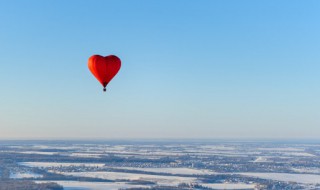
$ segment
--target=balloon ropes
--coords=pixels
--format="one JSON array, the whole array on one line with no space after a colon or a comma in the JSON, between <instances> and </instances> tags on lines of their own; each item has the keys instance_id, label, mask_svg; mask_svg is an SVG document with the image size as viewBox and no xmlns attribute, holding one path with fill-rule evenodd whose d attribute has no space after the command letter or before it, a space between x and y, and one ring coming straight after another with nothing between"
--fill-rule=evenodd
<instances>
[{"instance_id":1,"label":"balloon ropes","mask_svg":"<svg viewBox=\"0 0 320 190\"><path fill-rule=\"evenodd\" d=\"M108 84L114 77L118 72L120 69L121 65L121 61L118 57L114 55L105 56L95 55L94 55L89 58L88 63L88 67L91 72L94 76L101 84L104 88L103 89L104 93L106 91L106 87Z\"/></svg>"}]
</instances>

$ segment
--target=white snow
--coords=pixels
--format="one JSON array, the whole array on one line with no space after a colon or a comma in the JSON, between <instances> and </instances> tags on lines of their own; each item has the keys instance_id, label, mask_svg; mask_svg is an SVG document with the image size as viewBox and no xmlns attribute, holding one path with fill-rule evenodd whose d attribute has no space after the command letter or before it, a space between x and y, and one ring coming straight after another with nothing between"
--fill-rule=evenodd
<instances>
[{"instance_id":1,"label":"white snow","mask_svg":"<svg viewBox=\"0 0 320 190\"><path fill-rule=\"evenodd\" d=\"M101 154L87 153L79 153L75 152L77 153L72 153L68 156L77 157L92 158L98 158L102 155Z\"/></svg>"},{"instance_id":2,"label":"white snow","mask_svg":"<svg viewBox=\"0 0 320 190\"><path fill-rule=\"evenodd\" d=\"M292 168L292 172L293 171L301 173L311 173L320 174L320 168L312 167L303 167L301 168Z\"/></svg>"},{"instance_id":3,"label":"white snow","mask_svg":"<svg viewBox=\"0 0 320 190\"><path fill-rule=\"evenodd\" d=\"M279 148L275 147L271 147L273 148L258 148L258 150L274 151L278 151L283 152L288 151L297 152L306 150L304 148L300 148L286 147L277 147Z\"/></svg>"},{"instance_id":4,"label":"white snow","mask_svg":"<svg viewBox=\"0 0 320 190\"><path fill-rule=\"evenodd\" d=\"M297 156L308 157L312 157L316 155L314 155L309 153L303 152L285 152L281 154L284 154L282 155L291 156Z\"/></svg>"},{"instance_id":5,"label":"white snow","mask_svg":"<svg viewBox=\"0 0 320 190\"><path fill-rule=\"evenodd\" d=\"M216 189L225 189L223 190L232 189L254 189L256 188L256 184L252 184L236 183L203 183L199 185L203 185L201 186L206 187Z\"/></svg>"},{"instance_id":6,"label":"white snow","mask_svg":"<svg viewBox=\"0 0 320 190\"><path fill-rule=\"evenodd\" d=\"M223 150L230 151L235 150L235 147L228 146L218 145L203 145L199 148L206 149L219 150Z\"/></svg>"},{"instance_id":7,"label":"white snow","mask_svg":"<svg viewBox=\"0 0 320 190\"><path fill-rule=\"evenodd\" d=\"M107 190L105 189L112 190L117 190L123 188L138 188L147 187L149 186L140 185L126 184L128 183L120 182L109 183L107 182L88 182L70 181L34 181L37 183L41 183L54 182L63 186L65 190L67 190L77 188L89 189L100 190Z\"/></svg>"},{"instance_id":8,"label":"white snow","mask_svg":"<svg viewBox=\"0 0 320 190\"><path fill-rule=\"evenodd\" d=\"M151 172L160 173L180 174L191 175L206 175L215 174L217 173L209 170L202 169L204 170L189 168L147 168L129 167L118 167L116 169L136 170L141 171Z\"/></svg>"},{"instance_id":9,"label":"white snow","mask_svg":"<svg viewBox=\"0 0 320 190\"><path fill-rule=\"evenodd\" d=\"M37 174L30 172L19 172L15 173L10 173L10 178L15 179L30 178L39 178L43 177L43 175Z\"/></svg>"},{"instance_id":10,"label":"white snow","mask_svg":"<svg viewBox=\"0 0 320 190\"><path fill-rule=\"evenodd\" d=\"M90 177L103 179L116 180L122 180L120 179L129 180L143 180L155 182L159 185L176 186L181 183L193 183L197 181L197 179L192 177L187 177L167 176L158 175L138 174L131 173L113 172L57 172L57 173L65 175L77 176L82 177Z\"/></svg>"},{"instance_id":11,"label":"white snow","mask_svg":"<svg viewBox=\"0 0 320 190\"><path fill-rule=\"evenodd\" d=\"M237 173L239 174L247 176L257 177L258 178L274 180L280 181L293 182L301 183L312 184L320 183L320 175L306 174L298 174L280 173Z\"/></svg>"},{"instance_id":12,"label":"white snow","mask_svg":"<svg viewBox=\"0 0 320 190\"><path fill-rule=\"evenodd\" d=\"M49 152L35 151L22 151L24 152L20 152L18 153L27 154L36 154L45 155L49 155L60 154L57 152Z\"/></svg>"},{"instance_id":13,"label":"white snow","mask_svg":"<svg viewBox=\"0 0 320 190\"><path fill-rule=\"evenodd\" d=\"M102 167L106 164L98 163L68 163L50 162L20 162L19 164L24 166L35 167L41 168L56 167L64 167L75 166L92 167Z\"/></svg>"},{"instance_id":14,"label":"white snow","mask_svg":"<svg viewBox=\"0 0 320 190\"><path fill-rule=\"evenodd\" d=\"M252 162L269 162L266 157L258 157Z\"/></svg>"}]
</instances>

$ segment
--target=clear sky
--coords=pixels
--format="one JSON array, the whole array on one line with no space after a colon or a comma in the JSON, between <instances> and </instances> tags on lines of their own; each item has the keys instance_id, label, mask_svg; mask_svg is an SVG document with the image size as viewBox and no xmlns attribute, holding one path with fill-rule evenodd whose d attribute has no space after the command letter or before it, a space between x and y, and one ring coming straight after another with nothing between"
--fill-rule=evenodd
<instances>
[{"instance_id":1,"label":"clear sky","mask_svg":"<svg viewBox=\"0 0 320 190\"><path fill-rule=\"evenodd\" d=\"M52 138L320 138L320 1L270 0L271 1L185 0L117 0L111 1L51 0L45 1L37 0L19 1L1 0L0 5L0 138L35 138L39 139ZM102 87L87 69L87 59L94 54L106 55L115 54L122 59L122 69L109 85L107 93L102 93Z\"/></svg>"}]
</instances>

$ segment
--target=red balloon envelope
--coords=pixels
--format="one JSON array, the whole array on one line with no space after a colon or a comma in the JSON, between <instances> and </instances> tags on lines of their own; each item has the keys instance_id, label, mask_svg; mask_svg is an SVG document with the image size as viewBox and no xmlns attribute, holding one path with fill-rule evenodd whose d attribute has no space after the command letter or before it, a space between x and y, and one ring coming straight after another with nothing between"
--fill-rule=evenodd
<instances>
[{"instance_id":1,"label":"red balloon envelope","mask_svg":"<svg viewBox=\"0 0 320 190\"><path fill-rule=\"evenodd\" d=\"M89 69L91 72L99 82L103 85L104 89L104 91L106 91L106 87L108 84L112 79L118 72L120 69L121 65L121 61L118 57L114 55L110 55L105 57L98 55L94 55L90 57L88 61L88 65Z\"/></svg>"}]
</instances>

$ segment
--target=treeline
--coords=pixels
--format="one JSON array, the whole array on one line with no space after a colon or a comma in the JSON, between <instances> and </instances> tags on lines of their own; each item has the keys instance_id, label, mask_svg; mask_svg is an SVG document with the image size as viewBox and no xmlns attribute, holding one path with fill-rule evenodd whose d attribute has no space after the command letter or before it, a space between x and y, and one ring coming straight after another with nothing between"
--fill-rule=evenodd
<instances>
[{"instance_id":1,"label":"treeline","mask_svg":"<svg viewBox=\"0 0 320 190\"><path fill-rule=\"evenodd\" d=\"M174 186L162 186L146 187L133 188L119 189L122 190L195 190L193 189L202 190L210 190L213 188L205 187L204 187L198 184L192 184L182 183L177 186L178 187Z\"/></svg>"},{"instance_id":2,"label":"treeline","mask_svg":"<svg viewBox=\"0 0 320 190\"><path fill-rule=\"evenodd\" d=\"M59 185L56 183L40 183L38 184L32 181L24 180L0 180L0 190L62 190L64 189L63 186Z\"/></svg>"},{"instance_id":3,"label":"treeline","mask_svg":"<svg viewBox=\"0 0 320 190\"><path fill-rule=\"evenodd\" d=\"M106 163L110 164L115 163L123 163L121 162L129 163L133 163L131 162L138 163L170 163L175 161L175 159L169 156L156 159L139 158L135 157L137 155L131 155L130 157L126 158L119 156L110 153L106 155L103 155L99 158L71 157L67 155L62 155L58 154L54 155L48 155L28 154L24 154L17 152L15 153L4 153L0 155L0 160L6 160L7 163L29 162L65 162L70 163L68 162L90 163Z\"/></svg>"}]
</instances>

